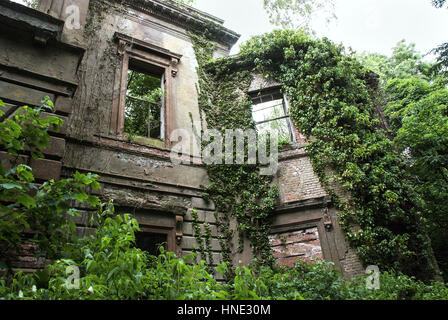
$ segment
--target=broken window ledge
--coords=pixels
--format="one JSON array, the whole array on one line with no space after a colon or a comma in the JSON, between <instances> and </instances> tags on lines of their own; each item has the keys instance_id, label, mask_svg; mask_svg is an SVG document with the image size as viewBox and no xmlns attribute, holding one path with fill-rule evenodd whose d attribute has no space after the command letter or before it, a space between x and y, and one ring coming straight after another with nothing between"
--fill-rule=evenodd
<instances>
[{"instance_id":1,"label":"broken window ledge","mask_svg":"<svg viewBox=\"0 0 448 320\"><path fill-rule=\"evenodd\" d=\"M161 149L165 149L165 144L163 140L152 138L140 136L132 135L125 133L123 137L125 141L145 146L154 147Z\"/></svg>"}]
</instances>

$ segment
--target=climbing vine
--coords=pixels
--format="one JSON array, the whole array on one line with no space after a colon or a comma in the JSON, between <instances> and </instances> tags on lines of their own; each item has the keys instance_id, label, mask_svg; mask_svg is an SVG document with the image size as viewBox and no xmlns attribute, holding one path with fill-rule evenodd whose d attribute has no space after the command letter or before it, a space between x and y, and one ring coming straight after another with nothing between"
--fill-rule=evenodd
<instances>
[{"instance_id":1,"label":"climbing vine","mask_svg":"<svg viewBox=\"0 0 448 320\"><path fill-rule=\"evenodd\" d=\"M111 4L101 0L90 0L89 5L89 11L87 16L86 23L84 29L84 35L88 38L92 37L101 27L107 13L111 8Z\"/></svg>"},{"instance_id":2,"label":"climbing vine","mask_svg":"<svg viewBox=\"0 0 448 320\"><path fill-rule=\"evenodd\" d=\"M193 208L192 210L193 226L194 236L200 248L194 249L194 253L199 253L200 259L207 262L207 269L209 273L213 273L212 267L214 263L213 256L211 241L212 239L212 234L210 224L207 222L203 224L204 228L204 234L201 229L201 224L199 221L197 210Z\"/></svg>"},{"instance_id":3,"label":"climbing vine","mask_svg":"<svg viewBox=\"0 0 448 320\"><path fill-rule=\"evenodd\" d=\"M365 264L375 264L384 270L393 269L424 279L434 278L433 256L423 213L425 204L416 187L418 181L409 173L407 159L395 149L392 142L380 125L375 106L375 78L354 59L343 52L344 48L324 39L312 39L300 31L282 30L253 38L243 46L239 56L212 60L216 47L210 39L217 27L210 21L210 26L200 33L191 31L190 35L198 63L198 100L201 116L204 115L208 127L222 132L226 129L255 129L251 113L251 101L248 90L254 71L283 84L283 90L290 100L290 115L296 127L310 139L307 149L314 169L340 213L339 220L349 242ZM217 223L224 261L231 262L232 244L235 236L230 227L231 219L236 219L240 241L238 251L242 251L244 237L250 241L255 257L260 264L273 265L273 260L268 237L273 209L279 193L276 187L271 185L271 177L259 176L259 165L206 165L207 171L211 184L205 188L204 197L214 201L216 208ZM97 0L90 3L102 3Z\"/></svg>"},{"instance_id":4,"label":"climbing vine","mask_svg":"<svg viewBox=\"0 0 448 320\"><path fill-rule=\"evenodd\" d=\"M253 38L242 48L240 56L244 61L253 61L254 69L283 84L283 89L290 99L291 108L290 112L295 126L312 140L307 147L314 169L340 212L340 222L351 245L356 248L359 256L365 264L375 264L384 269L393 269L425 279L434 277L433 258L423 215L423 200L416 190L417 181L409 172L405 157L394 149L392 142L382 128L375 107L375 81L373 75L362 67L355 59L344 53L344 48L333 43L326 39L314 40L299 32L284 30Z\"/></svg>"},{"instance_id":5,"label":"climbing vine","mask_svg":"<svg viewBox=\"0 0 448 320\"><path fill-rule=\"evenodd\" d=\"M361 66L357 60L346 54L343 47L335 44L326 39L312 39L300 31L281 30L255 37L246 43L237 57L211 60L214 47L203 37L192 35L199 64L199 106L206 116L208 126L221 130L225 128L254 128L251 116L250 100L247 94L252 72L256 72L283 84L283 91L289 96L291 107L290 113L295 126L311 140L306 149L311 159L313 168L340 213L340 223L351 246L355 248L364 265L374 264L385 270L395 270L424 279L434 278L433 254L422 214L424 203L416 187L417 181L409 172L405 157L397 151L381 126L375 106L376 84L375 77ZM269 185L270 180L258 175L255 166L210 166L206 167L212 184L207 187L207 194L217 205L217 210L237 217L239 231L244 232L252 243L255 256L265 262L272 262L268 238L270 216L277 194Z\"/></svg>"},{"instance_id":6,"label":"climbing vine","mask_svg":"<svg viewBox=\"0 0 448 320\"><path fill-rule=\"evenodd\" d=\"M211 184L205 187L204 197L214 201L216 208L215 216L217 221L219 236L219 241L222 249L224 262L232 262L232 246L234 233L229 224L232 218L236 219L239 245L237 251L242 253L245 237L250 241L254 257L259 264L272 265L274 261L272 256L268 237L271 221L271 213L274 208L278 193L277 187L271 185L271 177L260 176L258 165L207 165L207 171ZM247 94L252 78L251 74L248 70L230 71L225 61L216 69L211 63L216 46L209 40L210 34L207 29L203 34L190 33L198 64L197 72L199 77L198 88L200 113L205 115L208 128L213 128L223 133L227 129L255 129L255 124L252 118L251 109L251 99Z\"/></svg>"}]
</instances>

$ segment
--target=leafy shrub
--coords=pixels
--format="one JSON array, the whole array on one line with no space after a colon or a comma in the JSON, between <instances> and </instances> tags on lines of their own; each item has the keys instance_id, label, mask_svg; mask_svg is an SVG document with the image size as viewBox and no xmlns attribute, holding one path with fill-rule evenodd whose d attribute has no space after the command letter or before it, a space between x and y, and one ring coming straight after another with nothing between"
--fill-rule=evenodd
<instances>
[{"instance_id":1,"label":"leafy shrub","mask_svg":"<svg viewBox=\"0 0 448 320\"><path fill-rule=\"evenodd\" d=\"M347 282L338 271L332 270L332 263L307 264L299 261L294 268L289 269L281 267L275 269L264 267L238 266L233 272L234 276L226 283L220 283L207 271L208 267L205 262L193 263L196 257L193 253L181 259L162 249L158 257L152 256L135 247L135 232L139 230L138 222L127 215L116 215L111 201L107 206L101 205L98 214L98 227L95 235L79 239L68 245L71 258L67 256L50 265L46 269L33 274L18 273L12 278L0 278L0 299L39 299L50 300L67 299L136 300L140 299L163 300L211 300L215 299L236 300L293 300L395 300L404 299L427 300L448 298L448 287L444 284L435 282L427 284L401 274L381 273L381 290L366 290L364 275ZM79 289L67 289L67 266L77 266L80 270L80 278ZM221 264L217 269L222 274L227 271L227 265Z\"/></svg>"},{"instance_id":2,"label":"leafy shrub","mask_svg":"<svg viewBox=\"0 0 448 320\"><path fill-rule=\"evenodd\" d=\"M4 110L9 111L0 99L0 117L7 118L0 123L0 148L7 151L1 158L0 169L0 269L10 269L14 261L20 254L24 244L32 244L36 255L54 258L63 247L69 235L75 228L75 224L67 219L68 215L78 215L77 211L69 207L69 200L76 200L94 206L99 205L99 199L86 193L88 188L99 189L99 184L96 180L97 176L90 174L85 175L77 172L72 178L57 181L51 180L36 186L32 168L25 164L23 156L24 152L29 152L34 159L43 158L42 150L49 146L50 138L49 129L57 130L63 122L58 118L53 116L42 116L42 111L51 111L55 108L48 97L42 100L42 108L19 107L7 117ZM30 240L26 234L26 230L32 230Z\"/></svg>"}]
</instances>

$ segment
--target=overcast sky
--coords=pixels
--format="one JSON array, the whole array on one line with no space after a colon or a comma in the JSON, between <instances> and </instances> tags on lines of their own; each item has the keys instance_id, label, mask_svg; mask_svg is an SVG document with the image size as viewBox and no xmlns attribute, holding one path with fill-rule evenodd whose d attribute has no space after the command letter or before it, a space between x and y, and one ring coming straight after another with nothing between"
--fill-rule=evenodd
<instances>
[{"instance_id":1,"label":"overcast sky","mask_svg":"<svg viewBox=\"0 0 448 320\"><path fill-rule=\"evenodd\" d=\"M315 22L318 35L325 36L337 42L341 42L346 46L360 52L364 51L390 54L392 47L399 41L403 39L416 43L417 49L423 54L428 52L435 47L448 41L448 9L436 9L431 4L431 0L335 0L337 20L325 28L325 23ZM231 53L237 53L239 44L252 36L264 33L273 29L269 22L262 5L263 0L196 0L195 7L225 20L225 26L242 35L240 40ZM13 0L19 2L23 0Z\"/></svg>"},{"instance_id":2,"label":"overcast sky","mask_svg":"<svg viewBox=\"0 0 448 320\"><path fill-rule=\"evenodd\" d=\"M399 41L404 39L410 42L415 42L418 50L422 53L426 53L436 46L448 41L448 9L435 9L431 4L431 0L335 0L337 20L326 28L323 23L317 30L319 35L326 36L334 41L341 42L346 46L360 52L364 51L390 54L392 47ZM196 8L210 13L225 20L225 26L237 32L242 35L240 42L246 40L251 36L270 31L274 28L269 24L267 16L263 10L262 0L197 0ZM233 53L238 49L234 48Z\"/></svg>"}]
</instances>

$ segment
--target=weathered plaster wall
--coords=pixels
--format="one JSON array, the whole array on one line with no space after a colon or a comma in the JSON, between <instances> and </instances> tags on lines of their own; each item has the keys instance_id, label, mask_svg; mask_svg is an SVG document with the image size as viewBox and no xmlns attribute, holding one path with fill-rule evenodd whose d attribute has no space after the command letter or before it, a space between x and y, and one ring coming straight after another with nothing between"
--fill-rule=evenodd
<instances>
[{"instance_id":1,"label":"weathered plaster wall","mask_svg":"<svg viewBox=\"0 0 448 320\"><path fill-rule=\"evenodd\" d=\"M80 65L78 75L80 85L71 103L73 112L68 122L67 132L69 137L63 160L63 175L69 175L76 170L98 173L102 184L101 196L105 199L114 199L119 212L134 213L142 226L166 229L176 232L176 217L183 217L182 236L175 249L178 254L188 254L198 247L193 231L191 209L198 208L200 222L209 221L211 225L213 234L212 247L215 265L221 262L221 258L215 218L210 206L201 199L203 190L201 186L209 183L205 168L200 165L175 165L171 162L169 149L140 144L132 143L122 137L110 133L110 121L113 103L117 95L117 72L122 62L114 36L117 32L173 52L182 56L179 62L172 94L174 98L173 111L173 129L185 129L193 136L190 112L195 122L200 120L198 108L196 87L197 79L196 69L197 63L191 42L186 29L133 9L127 8L126 13L118 6L100 14L103 18L90 37L86 39L87 51ZM228 49L221 43L215 55L223 56L228 54ZM79 219L79 232L84 232L87 219Z\"/></svg>"},{"instance_id":2,"label":"weathered plaster wall","mask_svg":"<svg viewBox=\"0 0 448 320\"><path fill-rule=\"evenodd\" d=\"M17 88L17 81L5 80L6 72L0 72L0 97L37 106L43 95L48 95L55 100L58 114L66 120L62 134L68 138L55 137L49 161L56 162L41 165L43 171L57 167L57 176L69 176L75 171L98 173L103 188L99 194L105 200L114 198L118 213L134 213L143 227L155 227L169 231L176 243L173 249L180 255L190 253L199 246L194 236L192 209L197 208L199 221L211 224L212 236L213 265L218 264L222 259L213 204L205 202L202 198L203 186L209 183L205 168L200 165L175 165L170 161L170 149L132 143L119 136L110 133L112 107L117 97L117 72L122 62L114 36L118 32L168 50L182 56L177 67L178 71L173 89L173 129L182 128L192 135L190 112L194 121L199 121L196 86L197 80L196 68L197 64L190 39L185 28L133 9L126 10L118 6L97 14L101 18L96 20L98 24L86 26L87 38L80 37L79 32L72 34L65 28L62 34L62 39L70 39L71 43L83 43L87 49L81 62L79 58L82 50L50 42L48 47L32 47L33 35L18 41L5 33L0 36L0 67L9 70L13 67L28 69L22 85ZM337 222L337 213L333 208L312 169L310 161L303 148L305 141L297 132L297 145L281 153L278 174L273 178L280 190L280 200L272 228L272 239L278 259L284 259L290 265L296 257L314 258L319 257L335 262L335 267L349 276L361 271L360 263L353 251L347 247L343 234ZM76 220L80 236L93 231L88 226L90 212L88 207L79 207L85 214ZM282 256L278 243L281 236L297 239L288 244L291 256ZM243 253L233 255L234 263L249 263L251 259L250 248L248 243ZM230 48L221 42L214 57L227 55ZM311 240L313 248L308 252L303 244ZM253 87L258 89L267 83L254 83ZM45 81L30 74L43 74ZM13 74L17 79L25 72ZM234 248L239 247L235 236ZM24 55L13 54L19 51ZM40 62L33 65L32 60ZM237 225L232 221L234 230ZM52 3L57 0L47 0Z\"/></svg>"},{"instance_id":3,"label":"weathered plaster wall","mask_svg":"<svg viewBox=\"0 0 448 320\"><path fill-rule=\"evenodd\" d=\"M33 159L26 152L19 156L19 161L32 166L36 184L51 179L59 179L62 171L62 160L66 147L67 117L71 111L69 107L63 103L64 99L70 98L76 90L78 83L77 73L79 63L84 53L84 49L65 42L61 38L63 26L63 21L12 2L1 2L0 7L0 17L2 24L0 31L0 97L7 105L6 117L13 117L18 107L26 105L32 107L41 105L41 99L48 95L55 103L55 113L51 115L61 118L65 123L59 131L50 131L51 138L50 146L43 151L44 159ZM26 244L22 255L13 265L25 271L43 267L45 262L42 258L36 259L31 251L32 245ZM5 151L0 151L0 160L6 159L7 155Z\"/></svg>"}]
</instances>

